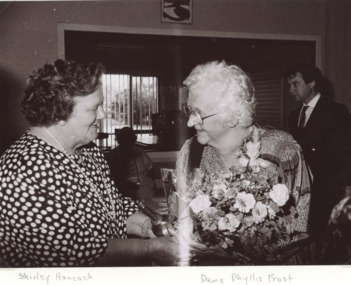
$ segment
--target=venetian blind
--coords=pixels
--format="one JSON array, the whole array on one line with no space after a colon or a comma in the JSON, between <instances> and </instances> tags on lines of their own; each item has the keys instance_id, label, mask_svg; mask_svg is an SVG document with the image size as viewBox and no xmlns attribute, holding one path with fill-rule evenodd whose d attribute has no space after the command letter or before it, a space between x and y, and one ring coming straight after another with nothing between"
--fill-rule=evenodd
<instances>
[{"instance_id":1,"label":"venetian blind","mask_svg":"<svg viewBox=\"0 0 351 285\"><path fill-rule=\"evenodd\" d=\"M252 79L256 90L257 105L255 119L258 123L278 128L283 128L283 84L282 80L283 68L283 57L278 55L276 56L272 56L260 58L256 58L246 62L243 66L244 70L248 72Z\"/></svg>"}]
</instances>

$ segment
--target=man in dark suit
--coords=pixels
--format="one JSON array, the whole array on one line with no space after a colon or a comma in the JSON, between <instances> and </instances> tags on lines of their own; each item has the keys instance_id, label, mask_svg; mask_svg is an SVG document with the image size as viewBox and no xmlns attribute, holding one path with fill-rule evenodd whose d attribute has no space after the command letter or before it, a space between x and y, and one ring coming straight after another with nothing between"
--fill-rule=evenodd
<instances>
[{"instance_id":1,"label":"man in dark suit","mask_svg":"<svg viewBox=\"0 0 351 285\"><path fill-rule=\"evenodd\" d=\"M331 94L327 87L329 83L323 76L318 68L308 63L300 63L288 69L286 75L290 88L290 93L294 96L296 100L302 103L300 107L289 114L289 130L296 140L301 146L306 160L311 170L313 177L310 214L310 233L314 236L317 241L322 237L332 208L342 195L343 197L342 188L346 182L343 178L344 173L349 169L351 141L351 116L349 111L344 105L334 102Z\"/></svg>"}]
</instances>

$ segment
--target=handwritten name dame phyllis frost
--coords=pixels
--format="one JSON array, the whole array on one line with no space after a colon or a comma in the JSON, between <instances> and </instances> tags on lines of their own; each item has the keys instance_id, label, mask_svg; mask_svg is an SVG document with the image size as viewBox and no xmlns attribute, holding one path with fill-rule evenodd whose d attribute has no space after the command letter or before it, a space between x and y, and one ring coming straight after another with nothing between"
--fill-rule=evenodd
<instances>
[{"instance_id":1,"label":"handwritten name dame phyllis frost","mask_svg":"<svg viewBox=\"0 0 351 285\"><path fill-rule=\"evenodd\" d=\"M75 282L80 283L78 282L83 281L91 280L93 279L92 275L88 273L84 275L72 275L64 274L60 272L58 272L54 274L43 274L39 272L32 274L22 272L18 273L18 279L26 281L24 280L38 281L38 285L40 281L42 281L47 284L49 284L51 280L57 282L62 281L71 282ZM71 284L73 283L68 283Z\"/></svg>"},{"instance_id":2,"label":"handwritten name dame phyllis frost","mask_svg":"<svg viewBox=\"0 0 351 285\"><path fill-rule=\"evenodd\" d=\"M290 274L279 274L273 273L265 275L260 275L256 274L244 275L235 273L231 273L230 278L218 277L220 278L215 278L205 274L201 274L201 283L220 284L232 284L232 283L240 285L252 285L261 283L264 284L270 283L271 284L287 284L292 282L293 278Z\"/></svg>"}]
</instances>

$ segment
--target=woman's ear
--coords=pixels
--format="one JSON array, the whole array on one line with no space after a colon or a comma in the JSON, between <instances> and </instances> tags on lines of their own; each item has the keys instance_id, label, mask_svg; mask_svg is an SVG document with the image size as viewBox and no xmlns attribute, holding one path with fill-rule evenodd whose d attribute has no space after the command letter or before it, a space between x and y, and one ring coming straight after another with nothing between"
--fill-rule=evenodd
<instances>
[{"instance_id":1,"label":"woman's ear","mask_svg":"<svg viewBox=\"0 0 351 285\"><path fill-rule=\"evenodd\" d=\"M234 128L238 123L239 121L236 113L232 112L231 112L228 114L227 123L230 128Z\"/></svg>"}]
</instances>

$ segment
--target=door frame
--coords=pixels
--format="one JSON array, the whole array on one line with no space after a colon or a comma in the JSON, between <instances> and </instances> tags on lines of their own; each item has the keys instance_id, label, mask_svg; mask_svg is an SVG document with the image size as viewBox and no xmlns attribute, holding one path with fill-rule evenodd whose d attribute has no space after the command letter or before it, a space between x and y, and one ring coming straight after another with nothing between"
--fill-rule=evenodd
<instances>
[{"instance_id":1,"label":"door frame","mask_svg":"<svg viewBox=\"0 0 351 285\"><path fill-rule=\"evenodd\" d=\"M222 38L245 39L279 40L306 41L315 42L315 63L323 72L324 68L324 63L322 60L322 37L314 35L282 34L251 33L239 33L231 32L211 31L191 30L187 30L148 28L122 27L90 25L77 24L59 23L58 26L58 57L65 59L65 40L64 35L65 31L80 31L93 32L116 33L138 34L149 35L185 36L194 37L213 37Z\"/></svg>"}]
</instances>

